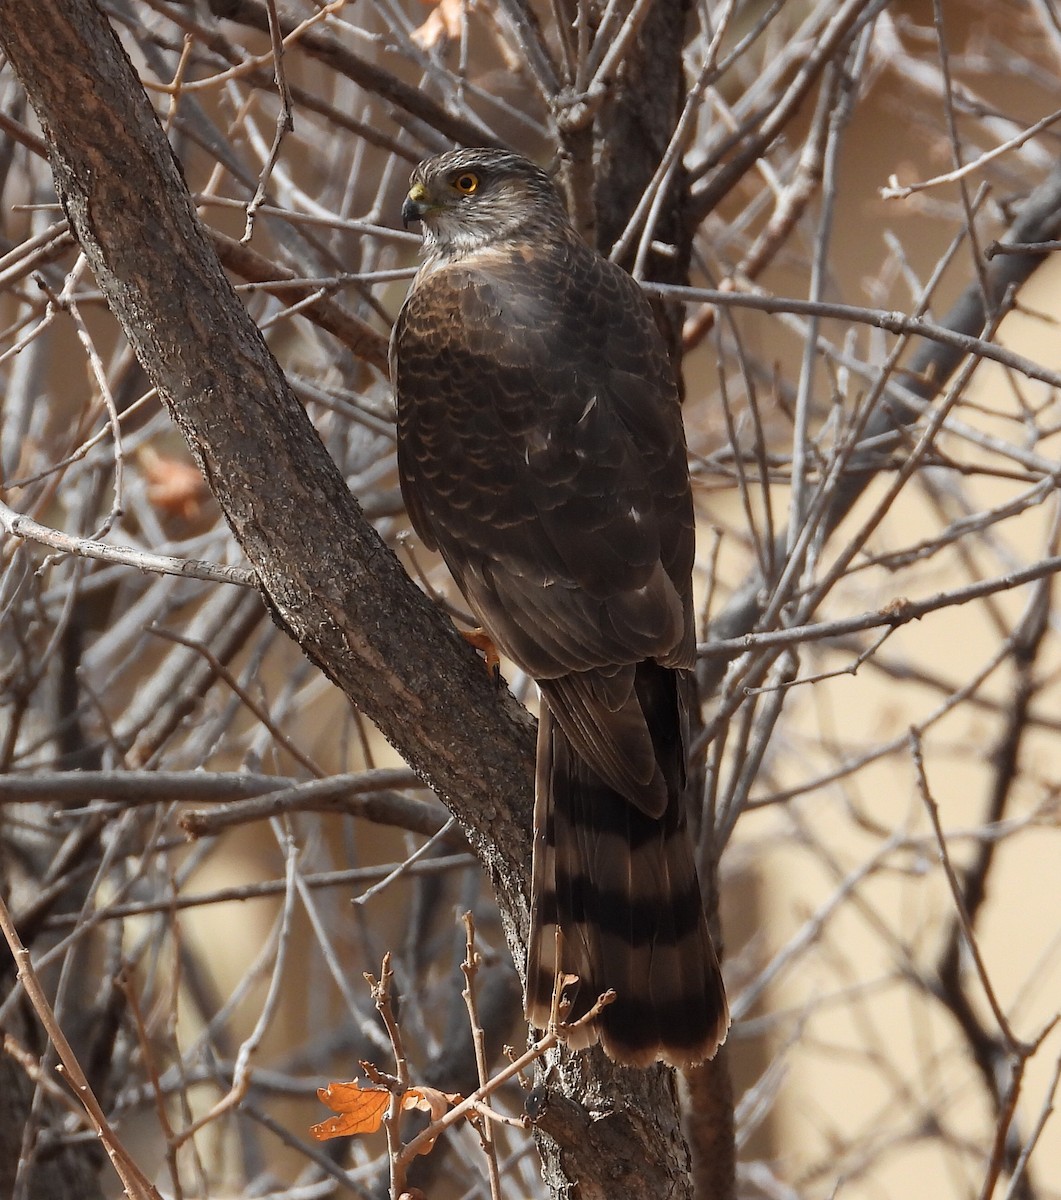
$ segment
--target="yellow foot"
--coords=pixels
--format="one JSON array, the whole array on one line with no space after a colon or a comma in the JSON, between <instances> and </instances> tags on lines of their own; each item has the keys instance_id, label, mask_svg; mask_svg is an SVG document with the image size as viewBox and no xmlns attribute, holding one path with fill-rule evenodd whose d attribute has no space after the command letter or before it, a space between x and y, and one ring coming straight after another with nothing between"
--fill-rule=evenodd
<instances>
[{"instance_id":1,"label":"yellow foot","mask_svg":"<svg viewBox=\"0 0 1061 1200\"><path fill-rule=\"evenodd\" d=\"M480 627L472 630L459 631L464 640L484 656L486 668L495 682L500 683L500 659L496 645L485 628Z\"/></svg>"}]
</instances>

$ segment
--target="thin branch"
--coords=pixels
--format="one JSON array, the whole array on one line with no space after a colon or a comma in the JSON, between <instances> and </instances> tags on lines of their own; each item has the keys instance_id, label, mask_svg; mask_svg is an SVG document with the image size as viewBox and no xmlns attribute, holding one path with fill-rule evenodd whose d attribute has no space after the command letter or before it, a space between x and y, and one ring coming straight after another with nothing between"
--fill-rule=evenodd
<instances>
[{"instance_id":1,"label":"thin branch","mask_svg":"<svg viewBox=\"0 0 1061 1200\"><path fill-rule=\"evenodd\" d=\"M30 518L15 512L0 500L0 524L11 536L31 540L64 553L132 567L144 571L246 587L257 587L257 579L253 572L243 568L223 566L193 559L183 559L101 542L94 539L66 534L42 525Z\"/></svg>"},{"instance_id":2,"label":"thin branch","mask_svg":"<svg viewBox=\"0 0 1061 1200\"><path fill-rule=\"evenodd\" d=\"M76 1096L83 1105L128 1195L134 1200L162 1200L159 1193L140 1169L117 1137L92 1090L78 1060L58 1023L31 961L28 950L23 946L4 900L0 896L0 926L17 965L19 979L33 1008L56 1050L62 1063L62 1070Z\"/></svg>"}]
</instances>

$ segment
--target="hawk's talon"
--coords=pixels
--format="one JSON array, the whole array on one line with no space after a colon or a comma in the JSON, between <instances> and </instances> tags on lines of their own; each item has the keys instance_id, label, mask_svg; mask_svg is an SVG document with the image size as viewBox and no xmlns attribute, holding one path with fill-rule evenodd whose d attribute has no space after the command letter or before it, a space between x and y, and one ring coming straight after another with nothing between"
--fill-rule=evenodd
<instances>
[{"instance_id":1,"label":"hawk's talon","mask_svg":"<svg viewBox=\"0 0 1061 1200\"><path fill-rule=\"evenodd\" d=\"M500 666L500 657L495 643L487 631L480 626L475 629L459 631L461 636L467 643L484 656L486 669L493 679L495 686L500 686L501 679Z\"/></svg>"}]
</instances>

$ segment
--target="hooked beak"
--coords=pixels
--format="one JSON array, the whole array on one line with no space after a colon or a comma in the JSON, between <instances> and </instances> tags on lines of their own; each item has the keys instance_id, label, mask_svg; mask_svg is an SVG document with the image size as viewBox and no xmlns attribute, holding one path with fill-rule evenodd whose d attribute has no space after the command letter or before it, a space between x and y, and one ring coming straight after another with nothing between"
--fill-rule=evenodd
<instances>
[{"instance_id":1,"label":"hooked beak","mask_svg":"<svg viewBox=\"0 0 1061 1200\"><path fill-rule=\"evenodd\" d=\"M423 183L417 182L411 188L402 206L401 213L403 227L408 228L410 223L421 221L424 215L431 207L428 201L428 193Z\"/></svg>"}]
</instances>

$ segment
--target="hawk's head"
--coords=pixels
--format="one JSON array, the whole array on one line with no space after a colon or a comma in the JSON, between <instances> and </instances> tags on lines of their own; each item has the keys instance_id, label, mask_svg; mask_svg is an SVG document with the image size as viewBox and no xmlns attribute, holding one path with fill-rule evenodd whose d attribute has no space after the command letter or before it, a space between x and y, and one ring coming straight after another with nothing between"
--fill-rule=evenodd
<instances>
[{"instance_id":1,"label":"hawk's head","mask_svg":"<svg viewBox=\"0 0 1061 1200\"><path fill-rule=\"evenodd\" d=\"M567 223L564 207L546 172L519 155L495 149L475 148L452 151L422 162L412 173L408 195L402 207L402 222L421 221L428 246L444 255L465 253L518 234L525 236Z\"/></svg>"}]
</instances>

